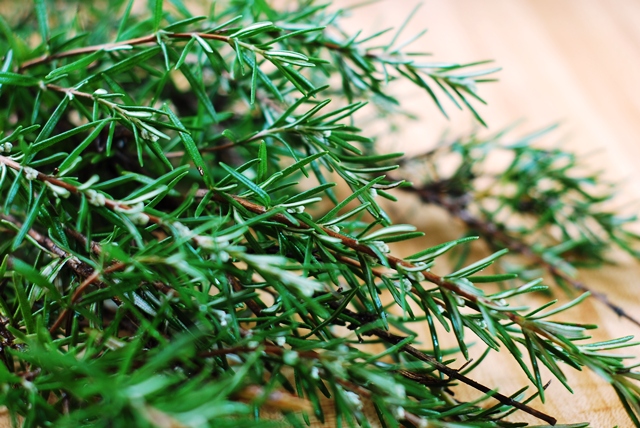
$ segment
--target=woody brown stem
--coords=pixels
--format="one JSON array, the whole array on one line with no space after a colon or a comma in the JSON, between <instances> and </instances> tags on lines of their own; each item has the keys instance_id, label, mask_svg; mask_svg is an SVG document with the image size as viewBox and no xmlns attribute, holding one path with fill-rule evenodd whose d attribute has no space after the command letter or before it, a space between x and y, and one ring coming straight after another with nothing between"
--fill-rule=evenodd
<instances>
[{"instance_id":1,"label":"woody brown stem","mask_svg":"<svg viewBox=\"0 0 640 428\"><path fill-rule=\"evenodd\" d=\"M75 186L66 182L38 171L35 171L37 175L36 175L35 179L55 185L64 189L75 195L79 195L82 192ZM126 211L131 210L130 206L126 204L106 198L104 207L114 210ZM0 156L0 162L15 170L22 170L22 165L12 159L4 156ZM158 217L150 214L146 214L152 223L161 224L162 220Z\"/></svg>"},{"instance_id":2,"label":"woody brown stem","mask_svg":"<svg viewBox=\"0 0 640 428\"><path fill-rule=\"evenodd\" d=\"M509 397L499 393L480 383L463 375L457 370L451 368L440 362L435 358L418 350L410 345L404 345L401 350L414 357L429 364L448 376L466 384L477 390L492 395L490 396L503 404L516 408L548 423L554 426L557 421L555 418ZM377 336L387 342L394 345L401 342L405 338L381 329L376 328L364 333Z\"/></svg>"},{"instance_id":3,"label":"woody brown stem","mask_svg":"<svg viewBox=\"0 0 640 428\"><path fill-rule=\"evenodd\" d=\"M240 281L233 275L227 274L227 278L229 282L233 287L234 291L238 292L244 290L244 288ZM262 309L259 304L252 299L248 299L246 302L250 310L257 316L261 316Z\"/></svg>"},{"instance_id":4,"label":"woody brown stem","mask_svg":"<svg viewBox=\"0 0 640 428\"><path fill-rule=\"evenodd\" d=\"M562 280L581 292L589 292L594 298L602 303L619 316L625 318L640 327L640 320L627 313L622 307L612 302L606 294L592 289L585 284L572 277L536 252L531 247L521 240L510 235L491 222L476 217L462 204L447 199L442 193L425 188L420 188L413 186L402 187L402 190L417 194L422 201L442 207L451 215L459 219L469 227L492 242L498 243L507 248L512 252L520 254L540 266L544 267L552 277Z\"/></svg>"},{"instance_id":5,"label":"woody brown stem","mask_svg":"<svg viewBox=\"0 0 640 428\"><path fill-rule=\"evenodd\" d=\"M66 58L96 52L100 50L114 50L123 47L157 43L157 37L154 33L146 36L122 41L83 47L53 54L47 54L23 63L20 68L21 71L32 67L50 62L56 59ZM197 33L200 38L228 42L231 38L217 34L203 33ZM191 39L195 33L167 33L163 36L172 39Z\"/></svg>"},{"instance_id":6,"label":"woody brown stem","mask_svg":"<svg viewBox=\"0 0 640 428\"><path fill-rule=\"evenodd\" d=\"M71 299L70 305L72 305L78 301L90 285L91 285L98 281L101 272L95 270L92 274L83 281L74 292ZM54 333L58 329L69 313L69 307L63 309L54 323L49 330L50 333ZM124 268L125 264L121 262L117 262L103 270L102 274L110 273Z\"/></svg>"},{"instance_id":7,"label":"woody brown stem","mask_svg":"<svg viewBox=\"0 0 640 428\"><path fill-rule=\"evenodd\" d=\"M456 371L441 363L436 359L421 352L410 346L404 346L404 351L423 361L430 363L447 375L463 382L474 388L486 393L491 393L491 389L461 375ZM426 270L421 272L426 280L455 293L472 302L492 307L495 303L461 289L456 284ZM368 246L360 243L355 239L335 232L327 228L323 228L324 232L333 237L340 239L344 245L358 252L367 254L373 257L378 257L376 253ZM493 395L498 401L518 408L551 424L555 424L556 419L505 396L497 393ZM524 329L531 330L546 337L555 342L557 339L528 324L526 320L516 313L508 311L502 311L510 320L519 325ZM263 214L267 212L267 208L237 196L227 195L232 198L246 209L256 214ZM389 266L396 269L400 266L414 269L416 265L391 255L386 256ZM309 229L305 224L294 224L285 216L281 214L275 214L271 219L285 225L298 228ZM373 334L391 343L398 343L398 337L383 330L373 329ZM227 202L226 198L219 194L215 194L214 199L220 202Z\"/></svg>"},{"instance_id":8,"label":"woody brown stem","mask_svg":"<svg viewBox=\"0 0 640 428\"><path fill-rule=\"evenodd\" d=\"M540 329L515 312L505 310L504 306L485 297L474 294L462 288L455 283L439 276L425 269L420 269L414 264L392 255L388 254L385 261L392 269L400 270L407 268L414 270L420 270L426 280L458 295L471 302L491 308L500 308L500 313L519 326L525 331L541 335L565 349L567 345L554 336ZM369 246L361 243L356 239L343 235L325 227L321 227L322 231L328 235L339 240L345 246L359 253L368 255L375 258L380 256ZM223 203L229 203L228 197L232 199L247 210L256 214L265 214L269 208L260 205L238 196L215 192L212 200ZM38 172L36 178L42 181L46 181L64 188L75 194L81 193L76 187L63 181ZM302 229L310 229L306 224L294 222L282 214L276 213L270 219L287 226ZM460 380L458 373L431 357L437 364L443 366L443 373ZM0 161L10 167L18 170L22 168L18 163L1 155ZM122 208L118 202L108 199L104 205L111 209ZM486 393L491 390L471 380L469 385ZM149 216L150 221L158 224L162 224L161 218ZM550 423L556 420L542 413L542 419ZM412 354L416 349L410 347L404 351ZM506 397L505 404L513 405L510 398ZM203 196L206 190L198 191L198 196ZM416 358L422 359L430 356L425 354L419 358L416 353ZM536 415L535 409L530 409L528 413ZM387 336L385 340L392 340L392 336ZM383 335L388 333L381 330L379 334ZM92 282L88 282L84 289ZM97 280L97 276L91 280ZM59 325L57 320L55 326Z\"/></svg>"}]
</instances>

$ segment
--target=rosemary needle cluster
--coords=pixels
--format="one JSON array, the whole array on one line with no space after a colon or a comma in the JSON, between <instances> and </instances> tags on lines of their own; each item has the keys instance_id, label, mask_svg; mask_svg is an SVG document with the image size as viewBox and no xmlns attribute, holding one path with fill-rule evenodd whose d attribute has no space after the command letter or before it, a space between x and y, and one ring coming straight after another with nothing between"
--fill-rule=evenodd
<instances>
[{"instance_id":1,"label":"rosemary needle cluster","mask_svg":"<svg viewBox=\"0 0 640 428\"><path fill-rule=\"evenodd\" d=\"M61 5L39 0L25 16L1 16L0 138L0 404L6 406L15 425L68 427L89 426L182 427L300 425L323 420L329 409L340 426L487 427L526 426L506 421L512 412L521 410L551 426L557 419L527 405L536 397L544 399L546 380L542 366L568 388L564 369L591 369L613 386L635 426L640 426L640 374L613 350L633 345L630 336L594 344L586 334L593 326L557 320L557 315L588 297L588 292L564 306L522 307L510 304L513 297L546 289L541 280L516 280L513 272L481 274L511 249L566 283L568 265L576 260L599 261L612 241L633 253L634 236L617 227L626 220L588 206L600 200L583 190L590 178L566 181L574 162L570 155L539 151L526 140L506 148L516 153L498 193L480 195L474 180L486 154L498 141L459 141L445 149L464 154L460 167L452 177L421 176L407 182L398 164L433 162L434 152L412 160L376 151L375 142L356 126L354 114L370 100L384 106L400 105L389 90L394 80L408 79L444 111L452 105L468 109L481 122L473 106L480 100L476 85L492 80L494 70L482 64L433 64L408 47L416 38L394 29L389 42L381 43L389 29L367 36L339 26L343 11L309 0L301 0L279 9L263 1L223 1L203 16L193 16L182 0L154 0L140 13L132 0ZM390 253L389 244L422 236L412 225L394 224L379 203L381 198L395 200L396 189L418 192L425 201L443 206L500 249L484 259L468 261L443 277L430 270L444 254L464 247L471 237L437 245L402 259ZM535 387L502 393L473 379L473 371L490 351L508 351ZM473 339L487 348L482 357L465 366L440 345L441 328L456 337L463 360ZM527 240L523 224L499 213L500 209L533 216L541 233L551 231L541 250ZM568 156L570 161L548 187L538 185L554 164L549 157ZM481 392L477 401L464 402L454 394L459 383ZM431 332L431 343L417 343L414 329L418 322ZM555 209L557 200L569 207L569 191L583 196L567 210ZM483 285L491 282L509 286L493 293ZM345 198L338 197L337 185L350 190ZM267 408L281 413L280 419L265 414Z\"/></svg>"},{"instance_id":2,"label":"rosemary needle cluster","mask_svg":"<svg viewBox=\"0 0 640 428\"><path fill-rule=\"evenodd\" d=\"M640 326L640 318L629 313L615 302L611 302L605 294L591 290L587 285L575 279L576 266L595 267L607 261L608 251L614 245L635 258L639 256L636 246L639 236L629 228L637 220L635 216L622 216L610 210L614 199L614 186L606 182L596 173L583 172L576 155L558 147L548 148L531 144L548 135L555 125L548 128L511 140L507 129L482 139L476 135L441 143L436 149L414 156L401 159L403 179L412 179L413 185L402 187L406 191L418 195L423 202L444 208L451 216L462 221L471 236L480 236L495 251L506 248L521 259L503 258L497 261L503 272L517 274L519 278L532 280L545 273L567 292L577 291L588 292L611 308L614 312ZM468 254L461 251L455 263L464 263ZM496 168L496 159L503 164L503 168ZM446 164L449 172L441 166Z\"/></svg>"}]
</instances>

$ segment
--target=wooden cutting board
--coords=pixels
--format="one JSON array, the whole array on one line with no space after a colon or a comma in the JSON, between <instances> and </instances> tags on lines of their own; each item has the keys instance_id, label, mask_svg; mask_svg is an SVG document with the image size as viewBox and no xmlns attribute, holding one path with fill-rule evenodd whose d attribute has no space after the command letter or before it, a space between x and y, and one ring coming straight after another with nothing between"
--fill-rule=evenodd
<instances>
[{"instance_id":1,"label":"wooden cutting board","mask_svg":"<svg viewBox=\"0 0 640 428\"><path fill-rule=\"evenodd\" d=\"M479 86L479 93L488 103L478 109L492 133L525 118L513 135L523 134L556 122L563 124L554 138L568 148L586 156L585 162L596 170L604 170L606 177L621 183L619 206L636 215L640 196L640 143L640 23L640 3L633 0L562 0L429 0L423 4L403 33L401 41L428 27L428 34L413 44L411 50L432 52L434 61L467 62L490 59L503 68L497 75L499 82ZM566 423L590 421L593 427L632 427L612 388L591 373L573 371L567 367L566 373L576 393L572 395L556 381L548 388L546 405L537 402L534 406ZM429 98L409 85L398 85L394 90L407 108L419 115L420 120L403 124L401 134L381 140L395 151L421 152L432 146L447 128L453 137L475 128L469 114L449 105L450 120L443 119ZM612 300L621 304L630 313L640 318L640 263L626 259L621 265L580 272L579 278L595 290L606 292ZM386 27L400 25L418 2L385 0L355 10L350 19L351 28L364 28L363 37ZM599 324L602 328L594 333L594 339L602 340L632 334L640 337L640 327L620 319L600 303L591 300L566 315L576 321ZM527 383L515 361L508 355L495 355L473 377L491 387L499 387L502 393L511 393ZM410 201L394 211L405 222L413 221L428 231L439 230L438 224L447 226L451 220L434 215L435 221ZM516 414L512 419L541 423L521 414ZM357 3L349 0L338 0L333 4L343 6ZM401 249L406 255L415 252L416 248ZM640 349L625 352L640 357ZM425 326L424 343L429 343Z\"/></svg>"}]
</instances>

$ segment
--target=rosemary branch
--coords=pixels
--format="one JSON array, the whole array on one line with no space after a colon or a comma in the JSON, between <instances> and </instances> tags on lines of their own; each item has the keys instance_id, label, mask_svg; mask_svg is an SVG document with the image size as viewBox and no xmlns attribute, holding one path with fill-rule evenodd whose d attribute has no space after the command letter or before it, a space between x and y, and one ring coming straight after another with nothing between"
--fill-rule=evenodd
<instances>
[{"instance_id":1,"label":"rosemary branch","mask_svg":"<svg viewBox=\"0 0 640 428\"><path fill-rule=\"evenodd\" d=\"M387 29L366 37L339 24L341 12L304 0L282 11L267 2L230 2L217 6L213 16L193 16L179 0L166 10L162 0L151 1L146 15L134 14L129 1L121 17L110 3L88 4L79 20L69 20L62 8L52 9L46 0L37 0L30 20L6 20L0 51L7 52L0 65L0 116L9 132L0 137L0 219L4 225L0 242L0 387L0 403L28 425L82 426L89 424L187 426L223 424L263 425L258 408L271 403L295 427L325 417L320 395L331 396L338 422L368 426L362 401L371 402L382 425L447 428L511 426L505 419L517 408L552 425L557 419L527 405L546 391L541 364L569 389L560 365L594 370L614 387L633 423L640 427L639 375L623 356L607 351L634 345L628 337L586 344L588 325L557 321L553 316L581 302L587 294L559 307L513 307L510 298L546 288L537 280L489 295L478 283L511 281L515 275L479 273L505 254L503 250L440 277L430 269L448 250L463 248L465 238L426 249L404 259L392 254L387 244L423 236L413 225L394 224L376 198L396 199L389 191L408 184L388 178L403 155L376 153L375 142L356 126L368 101L387 117L402 103L386 88L397 79L412 82L446 115L442 100L467 110L484 124L473 105L482 101L476 86L494 80L485 64L432 63L406 48L423 33L401 40L406 21L385 44L380 42ZM537 391L526 398L523 389L507 397L467 376L491 350L510 352ZM570 282L561 266L535 255L535 249L511 235L494 240L546 268L556 279ZM619 218L576 205L601 227L600 235L625 246L634 239L612 230ZM466 362L454 370L439 339L438 323L455 337ZM569 242L551 251L590 250L591 261L600 258L608 243L594 238L581 248L568 232ZM458 172L472 184L474 167L483 154L456 146L465 161ZM433 356L416 348L413 322L422 322L431 336ZM456 383L465 383L484 395L469 404L453 398ZM488 348L471 364L465 332L472 332ZM558 189L582 191L582 181L560 175ZM466 224L489 236L495 225L490 216L485 224ZM548 153L531 151L537 165L550 165ZM341 202L334 188L340 181L352 192ZM511 168L515 183L528 172ZM491 398L498 402L486 409L476 403ZM537 178L556 174L553 169L540 169ZM304 175L316 186L297 186ZM510 209L517 212L519 200L509 199ZM385 346L375 355L368 344ZM583 192L587 202L601 200ZM394 300L383 305L382 292Z\"/></svg>"},{"instance_id":2,"label":"rosemary branch","mask_svg":"<svg viewBox=\"0 0 640 428\"><path fill-rule=\"evenodd\" d=\"M461 204L451 200L439 192L433 191L426 187L419 188L414 185L403 187L402 190L417 194L424 202L442 207L451 215L465 223L467 227L483 236L490 242L498 243L511 251L522 255L537 265L545 268L553 277L560 278L577 290L583 292L588 292L591 296L605 305L617 315L630 321L640 327L640 320L630 314L622 307L612 302L606 294L592 289L585 284L570 276L555 264L544 258L523 241L513 237L490 222L475 216Z\"/></svg>"},{"instance_id":3,"label":"rosemary branch","mask_svg":"<svg viewBox=\"0 0 640 428\"><path fill-rule=\"evenodd\" d=\"M441 363L436 359L421 352L406 344L402 350L428 363L447 375L485 393L491 393L492 397L504 404L513 406L551 424L555 424L556 419L499 393L493 391L489 388L463 375ZM71 299L72 304L76 302L91 284L95 283L101 274L106 274L123 269L126 265L120 261L106 268L103 272L93 271L75 291ZM425 270L421 272L425 275L426 280L455 292L473 302L481 301L479 297L465 292L453 283ZM358 252L377 257L376 253L368 246L359 243L354 239L327 228L322 229L328 235L341 240L344 245ZM231 197L245 208L256 214L265 214L269 209L237 196L216 194L213 199L223 203L228 202L225 196ZM83 193L77 187L38 171L36 179L59 186L75 194ZM393 344L405 339L379 329L372 329L371 333ZM386 255L387 259L392 269L400 266L415 268L415 265L392 255ZM274 214L271 220L296 228L309 228L303 224L296 224L282 214ZM65 308L50 328L51 333L56 331L68 314L68 309ZM130 209L129 206L107 198L104 205L109 208ZM0 162L16 170L23 168L18 163L1 155ZM506 311L502 311L514 322L522 326L526 325L526 321L516 314ZM210 351L206 355L211 356L223 353L233 353L233 348L215 351ZM161 218L149 215L149 221L160 225L164 224ZM256 315L260 314L261 310L255 302L249 305ZM232 283L237 290L240 286L236 279L230 277ZM486 305L491 307L494 303L486 301ZM274 352L283 352L278 347ZM201 191L199 195L204 196L205 191ZM314 351L309 355L318 356ZM536 333L544 334L544 332L536 331ZM197 242L197 236L193 241Z\"/></svg>"}]
</instances>

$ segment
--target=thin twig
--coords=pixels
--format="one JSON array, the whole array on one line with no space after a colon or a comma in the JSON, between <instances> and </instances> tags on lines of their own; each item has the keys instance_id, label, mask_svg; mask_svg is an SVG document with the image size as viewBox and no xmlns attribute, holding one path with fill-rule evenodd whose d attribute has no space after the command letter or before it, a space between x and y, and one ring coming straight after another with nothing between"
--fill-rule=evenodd
<instances>
[{"instance_id":1,"label":"thin twig","mask_svg":"<svg viewBox=\"0 0 640 428\"><path fill-rule=\"evenodd\" d=\"M71 299L70 306L77 302L81 297L90 285L98 281L100 275L114 272L123 269L126 265L122 262L116 262L108 267L102 272L96 270L79 285L74 292ZM49 330L50 333L54 333L60 326L69 313L69 307L63 309L54 323Z\"/></svg>"},{"instance_id":2,"label":"thin twig","mask_svg":"<svg viewBox=\"0 0 640 428\"><path fill-rule=\"evenodd\" d=\"M425 279L432 283L455 293L471 302L482 304L490 308L498 306L501 312L511 320L522 327L528 326L528 321L513 311L504 310L505 306L481 296L473 294L454 283L431 272L425 268L421 272ZM377 258L378 254L369 246L358 242L358 240L334 231L325 227L320 227L326 234L341 241L343 245L361 253ZM239 196L217 192L213 195L213 200L224 203L229 203L227 198L231 198L246 209L256 214L264 214L268 212L267 208ZM82 193L76 186L34 170L37 180L45 181L63 188L76 195ZM414 270L418 269L414 264L392 255L385 255L386 261L392 269L408 268ZM276 212L271 219L284 225L300 229L310 229L305 223L293 223L289 218L282 214ZM130 206L117 201L105 198L105 206L113 210L130 211ZM0 156L0 162L16 170L22 169L21 165L15 161L4 156ZM164 225L161 218L147 213L150 222L160 225ZM202 197L209 191L204 188L196 192L196 197ZM197 242L198 237L192 237Z\"/></svg>"},{"instance_id":3,"label":"thin twig","mask_svg":"<svg viewBox=\"0 0 640 428\"><path fill-rule=\"evenodd\" d=\"M452 378L464 383L479 391L486 393L501 403L516 408L548 423L552 425L556 424L557 420L553 417L515 400L496 391L478 382L463 375L457 370L453 369L438 361L436 358L422 352L410 345L403 345L401 350L414 357L431 365L436 368L441 372ZM363 334L368 335L374 335L393 345L401 342L405 338L375 327Z\"/></svg>"},{"instance_id":4,"label":"thin twig","mask_svg":"<svg viewBox=\"0 0 640 428\"><path fill-rule=\"evenodd\" d=\"M108 51L148 44L158 44L158 37L155 33L149 35L127 40L82 47L52 54L46 54L25 62L19 68L19 72L32 67L50 62L54 60L92 53L102 50ZM218 33L195 32L181 33L174 33L168 32L161 35L167 39L187 41L196 36L203 39L215 40L233 44L234 38L222 35ZM326 49L337 51L343 51L348 48L332 42L325 41L321 43ZM378 59L383 59L384 57L367 51L364 55L369 58Z\"/></svg>"},{"instance_id":5,"label":"thin twig","mask_svg":"<svg viewBox=\"0 0 640 428\"><path fill-rule=\"evenodd\" d=\"M496 304L481 297L472 294L462 289L456 284L426 270L421 272L428 281L454 292L472 302L483 304L487 306L492 306ZM335 232L323 227L324 232L333 237L341 240L344 245L354 250L375 257L379 256L368 246L360 243L355 239ZM436 359L427 355L423 355L433 361L439 368L443 368L443 373L455 378L485 393L491 392L491 389L472 380L464 381L465 377L441 363ZM509 319L519 325L524 329L533 330L539 334L545 333L528 324L527 320L516 313L508 311L502 311ZM267 212L266 208L240 197L230 196L246 209L257 214L263 214ZM549 423L556 424L554 418L520 403L520 409ZM392 268L404 267L415 268L413 264L391 255L386 255L387 260ZM270 219L292 227L307 229L305 224L294 224L285 216L281 214L276 214ZM513 399L496 393L494 397L505 404L512 405ZM226 198L216 193L213 198L220 202L226 202ZM544 335L554 342L558 339L545 334ZM406 352L411 353L415 351L420 352L411 347ZM391 339L380 336L384 339ZM415 355L418 358L423 359Z\"/></svg>"},{"instance_id":6,"label":"thin twig","mask_svg":"<svg viewBox=\"0 0 640 428\"><path fill-rule=\"evenodd\" d=\"M82 245L86 247L88 241L87 237L82 234L74 229L73 229L65 225L65 232L77 241ZM93 254L97 256L101 255L102 249L100 245L94 241L89 242L90 249Z\"/></svg>"},{"instance_id":7,"label":"thin twig","mask_svg":"<svg viewBox=\"0 0 640 428\"><path fill-rule=\"evenodd\" d=\"M622 307L610 301L606 294L592 289L583 283L570 276L556 265L544 258L524 242L510 235L489 221L481 219L475 216L461 204L448 200L442 193L425 188L420 188L413 186L408 186L401 189L417 194L425 202L442 207L453 216L461 220L471 229L476 231L492 242L498 242L512 252L520 254L539 265L544 267L554 278L559 278L581 292L589 292L594 298L602 303L619 316L625 318L640 327L640 320L627 313Z\"/></svg>"},{"instance_id":8,"label":"thin twig","mask_svg":"<svg viewBox=\"0 0 640 428\"><path fill-rule=\"evenodd\" d=\"M72 269L77 275L84 279L82 284L76 289L72 298L71 303L75 303L87 287L92 284L100 288L105 288L105 284L99 280L99 273L91 266L58 246L49 238L41 234L34 229L30 229L27 233L31 238L57 258L67 260L65 265ZM156 281L151 284L167 295L179 296L178 292L174 289L162 283ZM66 226L66 232L85 246L87 241L87 237L72 229ZM4 220L21 229L22 223L11 215L0 214L0 219ZM58 328L63 319L68 314L68 309L64 309L56 321L57 325L56 324L49 330L52 332ZM91 241L91 248L95 255L100 255L101 251L100 245ZM108 267L103 273L108 273L122 268L118 262ZM121 300L116 296L110 298L120 305Z\"/></svg>"},{"instance_id":9,"label":"thin twig","mask_svg":"<svg viewBox=\"0 0 640 428\"><path fill-rule=\"evenodd\" d=\"M201 153L213 152L226 150L235 147L252 142L257 141L270 135L275 133L287 131L296 132L295 128L290 130L288 129L278 128L276 129L267 129L259 132L243 140L238 141L234 141L220 145L202 148L200 150ZM172 152L168 152L164 155L168 158L174 158L183 156L187 153L184 151L176 151Z\"/></svg>"},{"instance_id":10,"label":"thin twig","mask_svg":"<svg viewBox=\"0 0 640 428\"><path fill-rule=\"evenodd\" d=\"M99 280L98 273L92 266L80 260L80 259L61 248L49 238L41 234L34 229L30 229L27 234L42 247L48 250L51 255L60 259L66 259L65 265L72 269L79 277L84 278L83 282L76 290L72 298L72 304L76 301L84 291L88 285L93 284L100 288L104 288L105 284ZM0 219L4 220L21 229L22 223L11 215L0 214ZM50 331L52 332L56 330L68 313L68 309L65 308ZM112 299L119 304L121 299L113 295ZM108 268L105 272L117 265L117 263ZM80 289L80 294L77 293Z\"/></svg>"},{"instance_id":11,"label":"thin twig","mask_svg":"<svg viewBox=\"0 0 640 428\"><path fill-rule=\"evenodd\" d=\"M34 170L36 174L35 179L55 185L64 189L73 194L78 195L82 192L75 186L66 182ZM128 211L132 209L132 207L125 203L106 198L104 206L115 211ZM0 163L3 163L13 169L20 171L23 167L19 163L5 156L0 156ZM146 214L152 223L162 224L162 219L151 214Z\"/></svg>"},{"instance_id":12,"label":"thin twig","mask_svg":"<svg viewBox=\"0 0 640 428\"><path fill-rule=\"evenodd\" d=\"M130 46L134 46L146 44L157 44L157 37L154 33L146 36L122 41L83 47L53 54L47 54L31 60L27 61L20 66L20 71L42 64L50 62L54 60L86 54L92 53L101 50L109 51ZM190 39L196 34L201 38L229 42L230 37L209 33L165 33L164 36L173 39Z\"/></svg>"},{"instance_id":13,"label":"thin twig","mask_svg":"<svg viewBox=\"0 0 640 428\"><path fill-rule=\"evenodd\" d=\"M230 274L226 274L227 278L229 282L233 287L234 291L239 292L245 289L239 280L234 276ZM263 308L261 308L259 304L252 299L247 299L246 303L249 308L256 316L260 316Z\"/></svg>"},{"instance_id":14,"label":"thin twig","mask_svg":"<svg viewBox=\"0 0 640 428\"><path fill-rule=\"evenodd\" d=\"M159 281L154 281L150 283L150 284L157 289L163 293L174 297L178 297L180 296L177 290L176 290L170 286ZM87 237L77 231L69 226L65 226L65 232L81 244L81 245L86 246L88 241ZM94 255L99 256L102 254L102 246L94 241L90 241L89 244L91 251Z\"/></svg>"},{"instance_id":15,"label":"thin twig","mask_svg":"<svg viewBox=\"0 0 640 428\"><path fill-rule=\"evenodd\" d=\"M334 378L336 382L346 389L360 396L370 400L373 394L367 389L361 386L348 381L344 379ZM409 412L405 412L404 419L415 427L430 428L429 421Z\"/></svg>"},{"instance_id":16,"label":"thin twig","mask_svg":"<svg viewBox=\"0 0 640 428\"><path fill-rule=\"evenodd\" d=\"M248 353L255 352L257 348L261 351L271 355L282 356L289 351L281 347L273 345L263 345L258 348L252 347L236 347L212 350L199 354L200 357L207 357L243 353ZM369 400L372 395L371 391L359 385L353 383L341 378L334 377L337 383L349 390ZM315 351L309 351L295 350L299 357L310 359L321 360L323 356ZM407 411L404 418L416 426L423 426L421 418ZM325 373L324 369L319 372Z\"/></svg>"},{"instance_id":17,"label":"thin twig","mask_svg":"<svg viewBox=\"0 0 640 428\"><path fill-rule=\"evenodd\" d=\"M558 421L551 416L530 407L498 392L460 373L464 366L459 369L453 369L444 364L434 357L425 353L410 345L406 344L401 347L400 350L422 361L427 363L442 373L467 385L482 392L490 395L502 404L514 407L546 422L553 425ZM373 335L390 344L395 345L407 339L406 337L394 334L379 328L373 328L362 334L369 336ZM343 313L354 319L359 320L364 325L370 322L369 317L364 317L360 314L347 309L343 309ZM440 379L432 378L428 378L428 382L442 382ZM413 377L408 377L415 380Z\"/></svg>"},{"instance_id":18,"label":"thin twig","mask_svg":"<svg viewBox=\"0 0 640 428\"><path fill-rule=\"evenodd\" d=\"M27 234L42 247L48 250L50 254L59 259L67 259L66 266L70 267L76 274L83 278L87 278L93 274L95 270L92 266L82 261L58 246L49 238L41 234L34 229L30 229ZM13 216L9 215L0 214L0 219L4 220L20 228L22 227L22 223Z\"/></svg>"},{"instance_id":19,"label":"thin twig","mask_svg":"<svg viewBox=\"0 0 640 428\"><path fill-rule=\"evenodd\" d=\"M568 349L568 345L556 337L539 328L517 313L507 310L506 306L482 296L474 294L455 283L439 276L426 269L420 271L426 280L442 288L452 292L469 301L486 307L499 309L501 314L505 316L514 323L520 326L524 331L528 331L542 336L564 349ZM359 243L357 239L343 235L325 227L321 227L322 231L328 235L341 241L343 245L356 251L377 258L378 254L367 245ZM264 214L268 212L267 208L238 196L216 192L212 199L222 203L228 203L229 197L249 211L258 214ZM38 180L46 181L64 188L75 194L79 194L80 190L73 185L46 175L36 171L36 176ZM386 261L391 268L396 269L408 268L414 270L420 270L414 264L392 255L385 255ZM305 223L294 223L287 217L277 212L270 219L284 225L301 229L310 229ZM0 162L19 171L23 167L16 162L4 156L0 156ZM130 207L107 198L105 206L112 209L130 209ZM149 221L161 225L163 221L158 217L149 215ZM201 196L207 191L199 191L197 195ZM552 419L542 419L548 421Z\"/></svg>"},{"instance_id":20,"label":"thin twig","mask_svg":"<svg viewBox=\"0 0 640 428\"><path fill-rule=\"evenodd\" d=\"M202 148L200 150L201 153L205 153L222 151L260 140L272 134L283 132L298 132L293 128L277 128L273 129L266 129L258 132L242 140L229 142L221 145ZM50 90L82 98L94 100L95 96L91 93L80 91L76 89L64 87L53 84L45 84L46 88ZM182 157L187 153L184 151L174 151L165 153L165 157L169 159Z\"/></svg>"}]
</instances>

